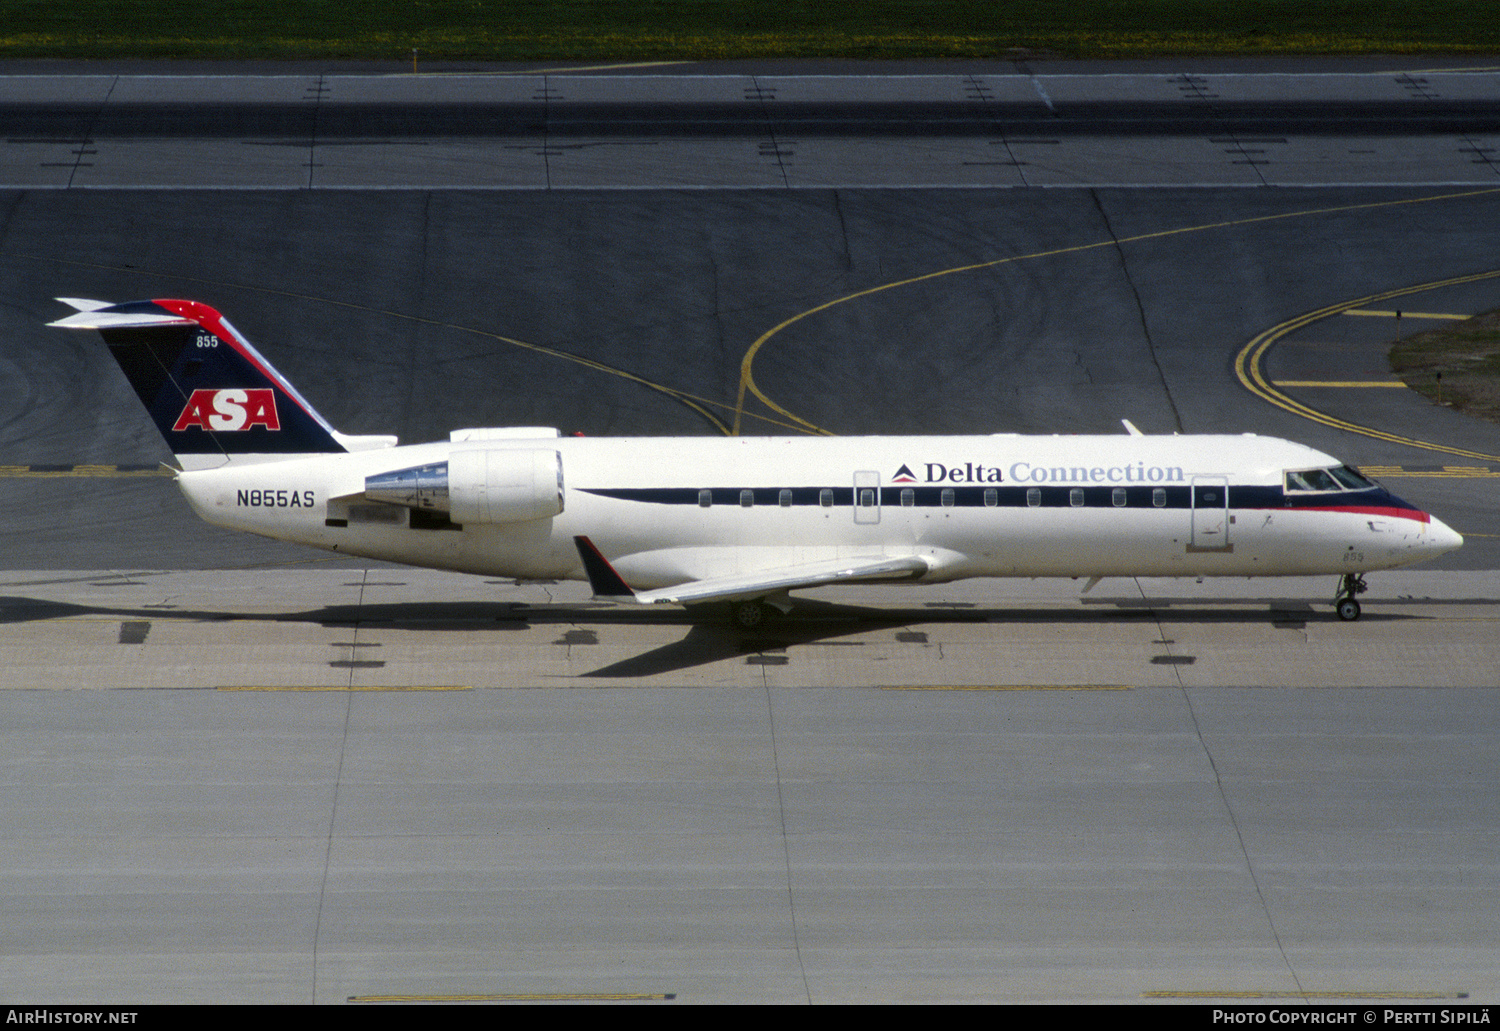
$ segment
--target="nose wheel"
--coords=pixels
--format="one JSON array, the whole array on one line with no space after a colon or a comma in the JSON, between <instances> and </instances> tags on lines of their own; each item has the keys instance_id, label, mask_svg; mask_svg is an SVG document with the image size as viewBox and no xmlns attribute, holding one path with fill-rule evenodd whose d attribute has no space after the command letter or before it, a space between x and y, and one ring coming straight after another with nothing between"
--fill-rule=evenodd
<instances>
[{"instance_id":1,"label":"nose wheel","mask_svg":"<svg viewBox=\"0 0 1500 1031\"><path fill-rule=\"evenodd\" d=\"M1344 621L1354 621L1360 618L1362 610L1356 596L1366 592L1368 588L1363 576L1356 574L1346 574L1341 578L1339 590L1334 600L1335 610L1339 618Z\"/></svg>"}]
</instances>

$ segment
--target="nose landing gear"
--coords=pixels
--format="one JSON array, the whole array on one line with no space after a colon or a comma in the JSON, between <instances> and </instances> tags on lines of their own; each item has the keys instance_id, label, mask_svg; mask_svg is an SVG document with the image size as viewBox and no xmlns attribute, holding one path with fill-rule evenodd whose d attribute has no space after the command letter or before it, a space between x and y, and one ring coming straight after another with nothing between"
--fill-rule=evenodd
<instances>
[{"instance_id":1,"label":"nose landing gear","mask_svg":"<svg viewBox=\"0 0 1500 1031\"><path fill-rule=\"evenodd\" d=\"M1362 609L1355 596L1366 592L1368 588L1363 576L1358 574L1346 574L1341 578L1339 590L1334 600L1335 610L1339 618L1344 621L1354 621L1359 619Z\"/></svg>"}]
</instances>

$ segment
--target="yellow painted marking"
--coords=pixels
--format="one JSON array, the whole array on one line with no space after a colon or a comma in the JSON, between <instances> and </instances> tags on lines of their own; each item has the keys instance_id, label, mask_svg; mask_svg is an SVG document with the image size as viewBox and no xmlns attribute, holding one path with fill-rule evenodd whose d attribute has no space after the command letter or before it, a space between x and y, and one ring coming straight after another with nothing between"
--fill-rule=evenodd
<instances>
[{"instance_id":1,"label":"yellow painted marking","mask_svg":"<svg viewBox=\"0 0 1500 1031\"><path fill-rule=\"evenodd\" d=\"M1432 443L1348 422L1302 404L1277 390L1265 377L1261 366L1264 356L1277 341L1291 332L1351 308L1449 286L1461 285L1500 277L1500 269L1398 289L1324 307L1286 321L1263 332L1251 340L1235 358L1235 372L1242 385L1253 394L1275 406L1320 424L1397 444L1455 455L1466 458L1500 462L1500 455L1479 452Z\"/></svg>"},{"instance_id":2,"label":"yellow painted marking","mask_svg":"<svg viewBox=\"0 0 1500 1031\"><path fill-rule=\"evenodd\" d=\"M349 996L347 1001L351 1003L392 1002L476 1002L499 1001L650 1001L673 1000L677 996L672 993L502 993L498 994L404 994Z\"/></svg>"},{"instance_id":3,"label":"yellow painted marking","mask_svg":"<svg viewBox=\"0 0 1500 1031\"><path fill-rule=\"evenodd\" d=\"M1379 466L1371 465L1359 467L1359 471L1366 476L1377 477L1427 477L1450 478L1500 478L1500 470L1493 470L1483 466L1446 466L1438 470L1406 470L1400 466Z\"/></svg>"},{"instance_id":4,"label":"yellow painted marking","mask_svg":"<svg viewBox=\"0 0 1500 1031\"><path fill-rule=\"evenodd\" d=\"M1122 691L1132 689L1130 685L886 685L878 689L890 691Z\"/></svg>"},{"instance_id":5,"label":"yellow painted marking","mask_svg":"<svg viewBox=\"0 0 1500 1031\"><path fill-rule=\"evenodd\" d=\"M1395 991L1384 990L1362 991L1277 991L1235 990L1207 991L1164 991L1141 992L1141 998L1254 998L1277 999L1320 999L1324 998L1347 999L1440 999L1467 998L1467 993L1453 991L1447 992Z\"/></svg>"},{"instance_id":6,"label":"yellow painted marking","mask_svg":"<svg viewBox=\"0 0 1500 1031\"><path fill-rule=\"evenodd\" d=\"M764 333L754 341L743 357L734 417L730 435L740 436L746 393L750 393L779 415L796 423L808 434L834 435L789 412L769 399L755 383L752 372L753 362L760 349L775 335L795 323L844 303L894 289L962 273L994 268L1006 264L1087 251L1177 235L1325 214L1341 213L1488 195L1500 192L1500 187L1392 201L1377 202L1312 209L1185 227L1008 257L942 270L872 287L829 301L788 318ZM1399 295L1392 293L1368 298L1337 306L1334 312Z\"/></svg>"},{"instance_id":7,"label":"yellow painted marking","mask_svg":"<svg viewBox=\"0 0 1500 1031\"><path fill-rule=\"evenodd\" d=\"M1425 319L1465 321L1473 317L1466 314L1423 313L1407 311L1346 309L1341 314L1353 316L1394 317Z\"/></svg>"},{"instance_id":8,"label":"yellow painted marking","mask_svg":"<svg viewBox=\"0 0 1500 1031\"><path fill-rule=\"evenodd\" d=\"M465 685L376 686L271 685L222 685L213 689L222 692L240 691L247 692L428 692L473 691L474 687Z\"/></svg>"},{"instance_id":9,"label":"yellow painted marking","mask_svg":"<svg viewBox=\"0 0 1500 1031\"><path fill-rule=\"evenodd\" d=\"M1494 66L1478 66L1474 67L1415 69L1376 73L1382 77L1387 76L1454 73L1471 73L1500 71L1500 67Z\"/></svg>"},{"instance_id":10,"label":"yellow painted marking","mask_svg":"<svg viewBox=\"0 0 1500 1031\"><path fill-rule=\"evenodd\" d=\"M1272 381L1273 385L1281 387L1340 388L1403 388L1407 385L1401 380L1387 381L1295 381L1279 380Z\"/></svg>"},{"instance_id":11,"label":"yellow painted marking","mask_svg":"<svg viewBox=\"0 0 1500 1031\"><path fill-rule=\"evenodd\" d=\"M675 66L692 63L688 61L648 61L642 62L540 69L523 69L481 72L473 71L439 72L418 73L417 77L514 76L559 74L566 74L582 72L622 70ZM407 78L411 77L407 72L386 76L396 78Z\"/></svg>"},{"instance_id":12,"label":"yellow painted marking","mask_svg":"<svg viewBox=\"0 0 1500 1031\"><path fill-rule=\"evenodd\" d=\"M172 470L161 467L149 469L122 469L113 465L77 465L64 469L34 469L30 466L14 465L0 465L0 478L110 478L157 477L173 475Z\"/></svg>"},{"instance_id":13,"label":"yellow painted marking","mask_svg":"<svg viewBox=\"0 0 1500 1031\"><path fill-rule=\"evenodd\" d=\"M1365 473L1368 475L1383 478L1500 478L1500 472L1461 472L1439 471L1404 471L1399 469L1394 471L1373 473Z\"/></svg>"}]
</instances>

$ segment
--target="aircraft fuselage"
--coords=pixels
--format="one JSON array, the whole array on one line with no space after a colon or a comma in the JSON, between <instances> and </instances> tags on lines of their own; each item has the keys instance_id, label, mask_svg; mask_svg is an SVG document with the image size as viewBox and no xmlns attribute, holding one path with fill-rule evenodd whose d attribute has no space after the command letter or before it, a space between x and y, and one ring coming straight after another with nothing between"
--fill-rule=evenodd
<instances>
[{"instance_id":1,"label":"aircraft fuselage","mask_svg":"<svg viewBox=\"0 0 1500 1031\"><path fill-rule=\"evenodd\" d=\"M1405 565L1455 547L1459 538L1443 524L1372 483L1364 489L1289 490L1287 471L1338 468L1338 460L1296 443L1254 436L996 436L972 437L748 438L537 438L446 442L183 472L177 482L199 516L217 525L364 557L517 578L585 578L573 538L587 535L633 587L654 588L834 560L903 555L922 556L928 571L914 579L931 582L978 576L1146 576L1355 574ZM445 512L369 499L366 480L394 470L438 465L478 452L554 454L561 471L560 511L550 517L461 523Z\"/></svg>"}]
</instances>

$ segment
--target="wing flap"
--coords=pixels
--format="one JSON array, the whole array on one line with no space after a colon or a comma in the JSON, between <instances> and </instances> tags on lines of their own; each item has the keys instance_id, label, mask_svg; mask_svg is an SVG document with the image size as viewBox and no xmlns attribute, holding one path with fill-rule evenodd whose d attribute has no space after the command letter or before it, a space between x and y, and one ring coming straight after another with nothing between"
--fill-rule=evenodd
<instances>
[{"instance_id":1,"label":"wing flap","mask_svg":"<svg viewBox=\"0 0 1500 1031\"><path fill-rule=\"evenodd\" d=\"M761 571L750 574L693 581L672 587L638 592L632 591L587 537L576 537L575 541L596 597L604 600L633 601L644 604L663 603L683 604L750 599L794 589L848 582L918 578L929 571L930 564L921 556L879 556L818 562Z\"/></svg>"}]
</instances>

